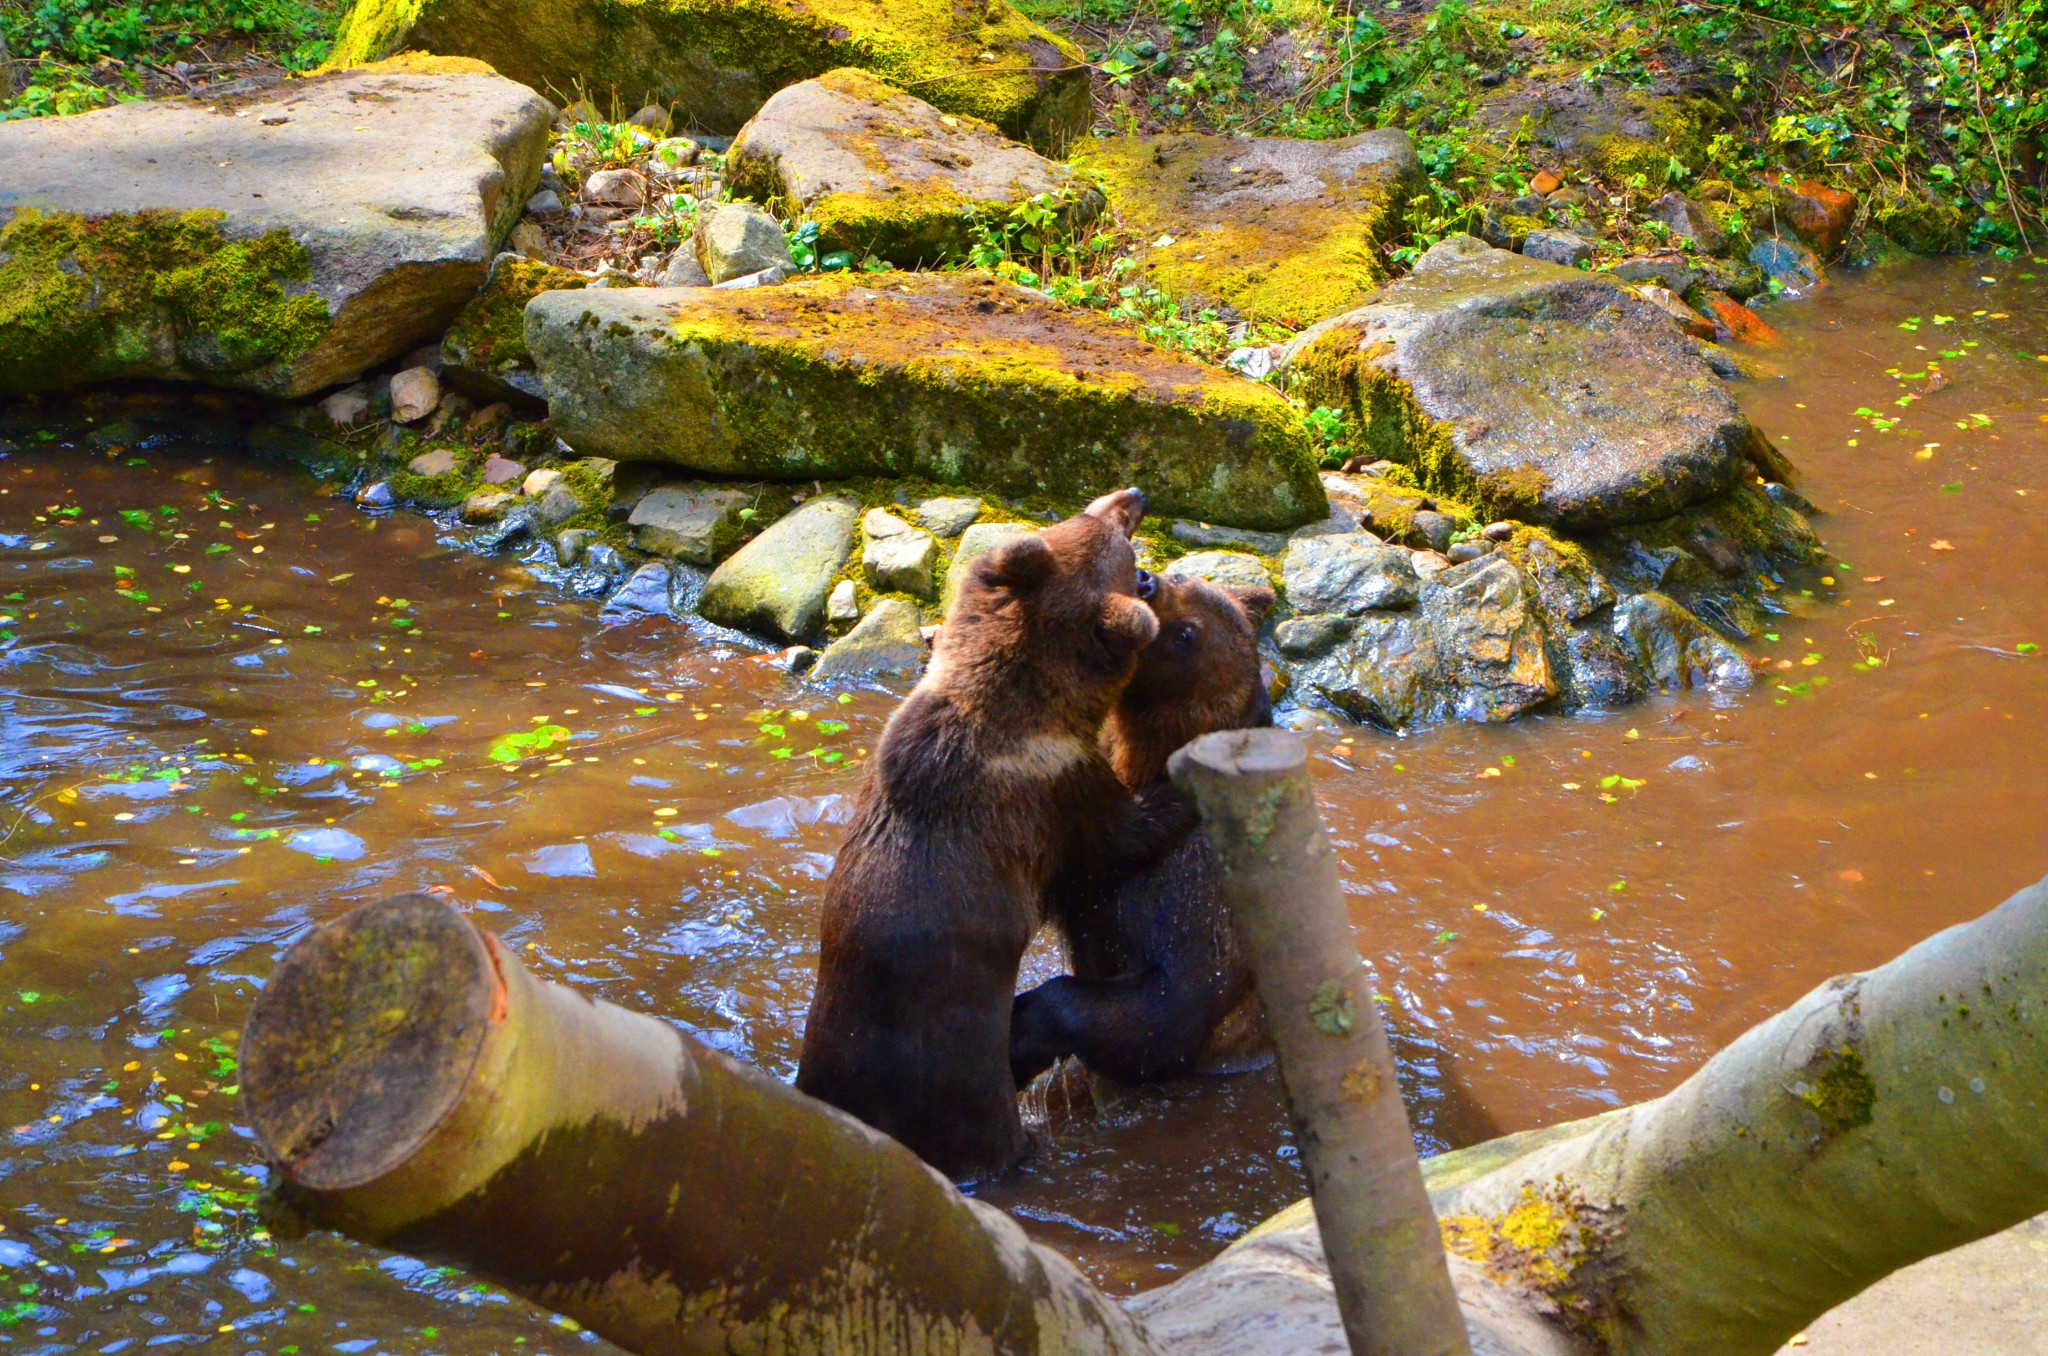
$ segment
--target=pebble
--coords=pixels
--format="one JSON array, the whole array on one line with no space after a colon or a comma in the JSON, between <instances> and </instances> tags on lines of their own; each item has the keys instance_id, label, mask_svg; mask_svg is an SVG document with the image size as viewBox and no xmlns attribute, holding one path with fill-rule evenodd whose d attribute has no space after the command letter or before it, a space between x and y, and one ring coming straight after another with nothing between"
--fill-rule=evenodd
<instances>
[{"instance_id":1,"label":"pebble","mask_svg":"<svg viewBox=\"0 0 2048 1356\"><path fill-rule=\"evenodd\" d=\"M939 537L949 538L959 535L972 525L983 509L979 499L963 497L935 497L923 501L916 507L916 515L921 525Z\"/></svg>"},{"instance_id":2,"label":"pebble","mask_svg":"<svg viewBox=\"0 0 2048 1356\"><path fill-rule=\"evenodd\" d=\"M628 125L642 128L654 133L658 136L666 136L672 125L672 119L669 110L657 104L649 104L640 108L627 119Z\"/></svg>"},{"instance_id":3,"label":"pebble","mask_svg":"<svg viewBox=\"0 0 2048 1356\"><path fill-rule=\"evenodd\" d=\"M828 596L826 606L827 621L836 624L847 624L858 620L860 616L856 587L852 579L838 581Z\"/></svg>"},{"instance_id":4,"label":"pebble","mask_svg":"<svg viewBox=\"0 0 2048 1356\"><path fill-rule=\"evenodd\" d=\"M1446 557L1452 565L1462 564L1478 559L1494 550L1494 543L1481 540L1473 540L1455 544L1449 548Z\"/></svg>"},{"instance_id":5,"label":"pebble","mask_svg":"<svg viewBox=\"0 0 2048 1356\"><path fill-rule=\"evenodd\" d=\"M429 367L421 365L408 368L391 377L390 388L393 420L400 423L413 423L432 413L441 401L441 389L438 374Z\"/></svg>"},{"instance_id":6,"label":"pebble","mask_svg":"<svg viewBox=\"0 0 2048 1356\"><path fill-rule=\"evenodd\" d=\"M525 212L530 215L541 216L562 212L564 205L562 199L556 192L550 189L543 189L532 196L526 203Z\"/></svg>"},{"instance_id":7,"label":"pebble","mask_svg":"<svg viewBox=\"0 0 2048 1356\"><path fill-rule=\"evenodd\" d=\"M1594 251L1593 243L1575 232L1559 230L1540 230L1531 233L1525 240L1522 252L1526 257L1570 267L1575 267L1590 260Z\"/></svg>"},{"instance_id":8,"label":"pebble","mask_svg":"<svg viewBox=\"0 0 2048 1356\"><path fill-rule=\"evenodd\" d=\"M453 473L458 469L459 459L454 451L447 449L436 449L421 454L411 459L407 468L412 474L427 478L436 478Z\"/></svg>"},{"instance_id":9,"label":"pebble","mask_svg":"<svg viewBox=\"0 0 2048 1356\"><path fill-rule=\"evenodd\" d=\"M559 533L555 540L555 549L558 563L565 568L575 566L583 557L586 550L597 535L595 531L588 529L569 529Z\"/></svg>"},{"instance_id":10,"label":"pebble","mask_svg":"<svg viewBox=\"0 0 2048 1356\"><path fill-rule=\"evenodd\" d=\"M522 480L527 473L527 468L522 464L493 453L486 461L482 470L482 479L485 484L496 486L512 484Z\"/></svg>"},{"instance_id":11,"label":"pebble","mask_svg":"<svg viewBox=\"0 0 2048 1356\"><path fill-rule=\"evenodd\" d=\"M1498 520L1487 524L1481 529L1481 537L1492 542L1502 542L1511 539L1515 531L1515 523Z\"/></svg>"},{"instance_id":12,"label":"pebble","mask_svg":"<svg viewBox=\"0 0 2048 1356\"><path fill-rule=\"evenodd\" d=\"M521 485L521 492L529 498L538 498L544 495L563 479L561 471L553 468L539 468L527 474Z\"/></svg>"},{"instance_id":13,"label":"pebble","mask_svg":"<svg viewBox=\"0 0 2048 1356\"><path fill-rule=\"evenodd\" d=\"M395 494L387 482L379 480L362 486L354 495L354 501L357 506L368 509L387 509L395 506L397 500Z\"/></svg>"},{"instance_id":14,"label":"pebble","mask_svg":"<svg viewBox=\"0 0 2048 1356\"><path fill-rule=\"evenodd\" d=\"M710 287L710 279L690 246L686 244L676 249L656 271L655 285L662 287Z\"/></svg>"},{"instance_id":15,"label":"pebble","mask_svg":"<svg viewBox=\"0 0 2048 1356\"><path fill-rule=\"evenodd\" d=\"M595 172L586 179L580 193L582 200L589 203L632 209L637 209L645 204L645 191L641 176L637 171L626 169L608 169Z\"/></svg>"},{"instance_id":16,"label":"pebble","mask_svg":"<svg viewBox=\"0 0 2048 1356\"><path fill-rule=\"evenodd\" d=\"M647 562L634 571L607 601L604 608L605 612L647 615L667 615L670 611L670 590L671 574L668 566L660 562Z\"/></svg>"},{"instance_id":17,"label":"pebble","mask_svg":"<svg viewBox=\"0 0 2048 1356\"><path fill-rule=\"evenodd\" d=\"M371 412L371 401L367 391L358 385L335 392L321 401L318 408L331 425L341 428L351 428L367 420Z\"/></svg>"},{"instance_id":18,"label":"pebble","mask_svg":"<svg viewBox=\"0 0 2048 1356\"><path fill-rule=\"evenodd\" d=\"M536 525L543 529L552 529L582 513L585 508L583 501L565 483L557 483L552 484L532 509Z\"/></svg>"},{"instance_id":19,"label":"pebble","mask_svg":"<svg viewBox=\"0 0 2048 1356\"><path fill-rule=\"evenodd\" d=\"M472 524L496 522L520 501L517 495L502 491L480 491L470 496L462 505L462 518Z\"/></svg>"},{"instance_id":20,"label":"pebble","mask_svg":"<svg viewBox=\"0 0 2048 1356\"><path fill-rule=\"evenodd\" d=\"M530 259L540 259L544 257L548 247L547 234L532 222L523 220L515 224L507 240L507 247L512 252Z\"/></svg>"},{"instance_id":21,"label":"pebble","mask_svg":"<svg viewBox=\"0 0 2048 1356\"><path fill-rule=\"evenodd\" d=\"M1447 549L1456 529L1456 521L1448 515L1433 510L1425 509L1414 513L1411 524L1411 530L1414 536L1424 542L1432 552L1441 552Z\"/></svg>"}]
</instances>

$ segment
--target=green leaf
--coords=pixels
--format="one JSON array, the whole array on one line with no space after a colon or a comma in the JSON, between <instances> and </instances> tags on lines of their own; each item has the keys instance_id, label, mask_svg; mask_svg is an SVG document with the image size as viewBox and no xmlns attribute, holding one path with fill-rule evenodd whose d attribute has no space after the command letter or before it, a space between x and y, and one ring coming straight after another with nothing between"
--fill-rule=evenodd
<instances>
[{"instance_id":1,"label":"green leaf","mask_svg":"<svg viewBox=\"0 0 2048 1356\"><path fill-rule=\"evenodd\" d=\"M1319 1032L1333 1036L1342 1036L1351 1032L1356 1022L1355 1000L1350 990L1335 980L1325 980L1310 998L1308 1011L1311 1022Z\"/></svg>"}]
</instances>

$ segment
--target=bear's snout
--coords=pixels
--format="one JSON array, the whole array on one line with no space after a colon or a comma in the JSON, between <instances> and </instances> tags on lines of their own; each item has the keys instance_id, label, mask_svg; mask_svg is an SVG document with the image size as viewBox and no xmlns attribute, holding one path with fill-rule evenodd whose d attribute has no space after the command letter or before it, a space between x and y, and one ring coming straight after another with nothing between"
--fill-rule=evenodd
<instances>
[{"instance_id":1,"label":"bear's snout","mask_svg":"<svg viewBox=\"0 0 2048 1356\"><path fill-rule=\"evenodd\" d=\"M1159 590L1158 578L1149 571L1141 568L1136 571L1136 580L1134 590L1136 597L1150 604L1156 598Z\"/></svg>"},{"instance_id":2,"label":"bear's snout","mask_svg":"<svg viewBox=\"0 0 2048 1356\"><path fill-rule=\"evenodd\" d=\"M1144 492L1134 486L1106 494L1093 501L1084 511L1085 515L1104 521L1115 527L1128 539L1144 517L1147 501Z\"/></svg>"}]
</instances>

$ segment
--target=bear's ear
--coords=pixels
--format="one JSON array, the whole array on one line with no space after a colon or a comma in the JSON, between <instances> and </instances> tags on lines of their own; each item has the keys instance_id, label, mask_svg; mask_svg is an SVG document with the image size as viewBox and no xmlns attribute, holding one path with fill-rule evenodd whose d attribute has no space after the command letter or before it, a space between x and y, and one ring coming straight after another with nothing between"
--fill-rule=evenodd
<instances>
[{"instance_id":1,"label":"bear's ear","mask_svg":"<svg viewBox=\"0 0 2048 1356\"><path fill-rule=\"evenodd\" d=\"M1243 609L1254 628L1260 626L1277 604L1277 597L1272 589L1264 587L1233 587L1224 589Z\"/></svg>"},{"instance_id":2,"label":"bear's ear","mask_svg":"<svg viewBox=\"0 0 2048 1356\"><path fill-rule=\"evenodd\" d=\"M1032 591L1049 579L1055 571L1056 561L1052 549L1038 534L1017 536L1000 544L976 562L975 566L986 583L1021 593Z\"/></svg>"},{"instance_id":3,"label":"bear's ear","mask_svg":"<svg viewBox=\"0 0 2048 1356\"><path fill-rule=\"evenodd\" d=\"M1099 625L1104 636L1134 652L1149 644L1159 631L1159 621L1152 609L1143 602L1128 595L1112 594L1105 599Z\"/></svg>"}]
</instances>

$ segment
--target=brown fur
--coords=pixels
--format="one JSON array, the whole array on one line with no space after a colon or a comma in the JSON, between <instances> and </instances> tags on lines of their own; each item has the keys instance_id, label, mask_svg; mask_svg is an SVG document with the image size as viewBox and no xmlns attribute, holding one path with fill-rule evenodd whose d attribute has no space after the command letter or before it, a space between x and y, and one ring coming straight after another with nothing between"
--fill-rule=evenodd
<instances>
[{"instance_id":1,"label":"brown fur","mask_svg":"<svg viewBox=\"0 0 2048 1356\"><path fill-rule=\"evenodd\" d=\"M1107 897L1082 895L1059 915L1073 972L1018 997L1012 1024L1012 1066L1020 1086L1064 1056L1078 1055L1091 1070L1127 1082L1148 1081L1209 1068L1239 1067L1263 1045L1248 969L1217 894L1207 837L1194 832L1153 865L1125 877ZM1197 579L1159 579L1152 603L1161 624L1105 727L1104 744L1122 782L1134 792L1154 797L1170 790L1165 764L1175 750L1206 732L1271 723L1255 629L1275 603L1271 590L1225 591Z\"/></svg>"},{"instance_id":2,"label":"brown fur","mask_svg":"<svg viewBox=\"0 0 2048 1356\"><path fill-rule=\"evenodd\" d=\"M1135 490L1103 497L1076 518L1002 545L975 562L936 644L930 669L888 723L874 753L852 827L826 887L819 975L796 1085L901 1140L941 1171L964 1181L990 1176L1014 1164L1027 1147L1009 1071L1009 1018L1019 961L1042 918L1045 892L1085 879L1100 865L1158 855L1139 841L1146 828L1098 741L1103 722L1158 624L1134 592L1136 572L1129 536L1144 508Z\"/></svg>"}]
</instances>

